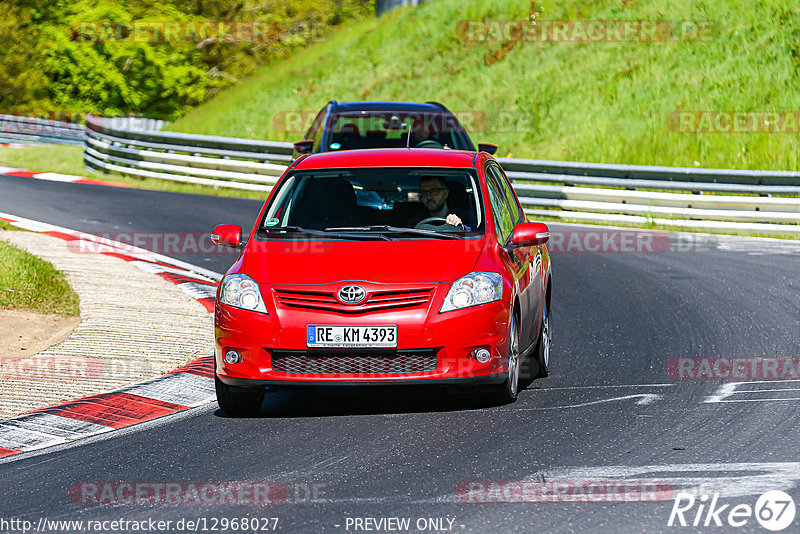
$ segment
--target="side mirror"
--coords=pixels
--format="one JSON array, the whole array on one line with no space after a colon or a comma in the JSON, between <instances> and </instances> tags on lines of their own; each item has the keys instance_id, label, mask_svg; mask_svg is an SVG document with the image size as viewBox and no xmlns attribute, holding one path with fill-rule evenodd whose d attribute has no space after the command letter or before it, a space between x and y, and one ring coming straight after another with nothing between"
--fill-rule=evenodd
<instances>
[{"instance_id":1,"label":"side mirror","mask_svg":"<svg viewBox=\"0 0 800 534\"><path fill-rule=\"evenodd\" d=\"M242 230L240 226L231 224L223 224L215 227L211 235L211 239L214 244L234 248L238 248L241 243L241 238Z\"/></svg>"},{"instance_id":2,"label":"side mirror","mask_svg":"<svg viewBox=\"0 0 800 534\"><path fill-rule=\"evenodd\" d=\"M303 154L310 153L313 147L314 141L313 139L304 139L294 143L294 147L295 151L299 154Z\"/></svg>"},{"instance_id":3,"label":"side mirror","mask_svg":"<svg viewBox=\"0 0 800 534\"><path fill-rule=\"evenodd\" d=\"M495 154L498 148L498 145L490 143L479 143L478 146L478 151L483 152L485 152L491 155Z\"/></svg>"},{"instance_id":4,"label":"side mirror","mask_svg":"<svg viewBox=\"0 0 800 534\"><path fill-rule=\"evenodd\" d=\"M519 223L514 227L511 238L512 244L516 247L526 247L542 245L548 241L550 237L550 232L548 226L543 223Z\"/></svg>"}]
</instances>

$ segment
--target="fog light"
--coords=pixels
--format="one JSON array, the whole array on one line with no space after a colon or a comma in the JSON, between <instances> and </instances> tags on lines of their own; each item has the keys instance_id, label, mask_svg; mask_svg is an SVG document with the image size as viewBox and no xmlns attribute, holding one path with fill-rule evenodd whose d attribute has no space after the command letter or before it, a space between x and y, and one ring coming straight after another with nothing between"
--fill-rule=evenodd
<instances>
[{"instance_id":1,"label":"fog light","mask_svg":"<svg viewBox=\"0 0 800 534\"><path fill-rule=\"evenodd\" d=\"M242 356L238 351L234 350L228 350L225 354L224 359L227 364L232 365L242 362Z\"/></svg>"},{"instance_id":2,"label":"fog light","mask_svg":"<svg viewBox=\"0 0 800 534\"><path fill-rule=\"evenodd\" d=\"M475 358L479 363L487 363L491 359L491 355L488 349L482 348L472 352Z\"/></svg>"}]
</instances>

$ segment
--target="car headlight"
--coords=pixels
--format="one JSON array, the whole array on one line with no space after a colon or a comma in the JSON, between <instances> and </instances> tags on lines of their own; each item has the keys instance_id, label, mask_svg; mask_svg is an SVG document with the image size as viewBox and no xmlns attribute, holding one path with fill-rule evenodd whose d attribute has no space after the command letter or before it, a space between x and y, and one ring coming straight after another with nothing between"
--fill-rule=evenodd
<instances>
[{"instance_id":1,"label":"car headlight","mask_svg":"<svg viewBox=\"0 0 800 534\"><path fill-rule=\"evenodd\" d=\"M491 272L473 272L461 278L453 283L439 312L445 312L470 307L502 299L502 278L500 274Z\"/></svg>"},{"instance_id":2,"label":"car headlight","mask_svg":"<svg viewBox=\"0 0 800 534\"><path fill-rule=\"evenodd\" d=\"M220 302L232 306L244 309L264 313L268 313L258 285L258 284L245 274L232 274L226 276L222 282L220 293Z\"/></svg>"}]
</instances>

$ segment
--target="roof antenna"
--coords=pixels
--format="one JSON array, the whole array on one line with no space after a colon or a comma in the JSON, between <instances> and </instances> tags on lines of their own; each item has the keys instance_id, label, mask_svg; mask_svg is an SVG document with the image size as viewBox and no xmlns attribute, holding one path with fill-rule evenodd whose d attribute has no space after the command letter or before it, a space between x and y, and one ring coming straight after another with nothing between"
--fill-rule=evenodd
<instances>
[{"instance_id":1,"label":"roof antenna","mask_svg":"<svg viewBox=\"0 0 800 534\"><path fill-rule=\"evenodd\" d=\"M407 144L406 148L410 148L411 125L412 124L403 122L401 125L401 128L407 128Z\"/></svg>"}]
</instances>

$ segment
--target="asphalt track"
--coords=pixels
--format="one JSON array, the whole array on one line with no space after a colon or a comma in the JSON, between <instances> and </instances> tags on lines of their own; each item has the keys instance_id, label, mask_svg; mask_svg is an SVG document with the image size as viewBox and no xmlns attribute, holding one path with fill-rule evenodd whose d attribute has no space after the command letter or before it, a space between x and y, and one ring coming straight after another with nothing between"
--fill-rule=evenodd
<instances>
[{"instance_id":1,"label":"asphalt track","mask_svg":"<svg viewBox=\"0 0 800 534\"><path fill-rule=\"evenodd\" d=\"M259 418L227 418L213 405L126 432L33 456L0 461L0 519L53 520L205 520L208 528L214 518L278 518L278 532L358 532L375 523L355 523L355 518L408 518L414 532L419 518L445 518L438 532L766 532L753 517L741 528L702 526L667 526L674 501L640 502L463 502L467 500L504 500L481 493L457 496L457 489L473 481L533 481L574 484L602 480L659 481L674 489L721 495L719 505L754 504L759 495L774 488L786 491L800 505L800 396L791 383L680 379L666 372L671 357L800 357L800 254L790 246L747 240L672 238L680 246L656 253L554 253L554 343L551 377L532 383L512 406L486 407L467 394L399 389L270 392ZM216 223L229 222L251 228L260 201L165 193L0 176L0 211L92 233L121 232L208 232ZM70 486L84 482L145 482L269 481L284 485L288 493L284 502L259 506L223 504L86 504L69 496ZM234 259L230 255L175 254L176 258L222 273ZM785 531L800 532L800 517ZM687 522L694 521L697 505L685 514ZM427 522L423 531L436 531L437 523Z\"/></svg>"}]
</instances>

